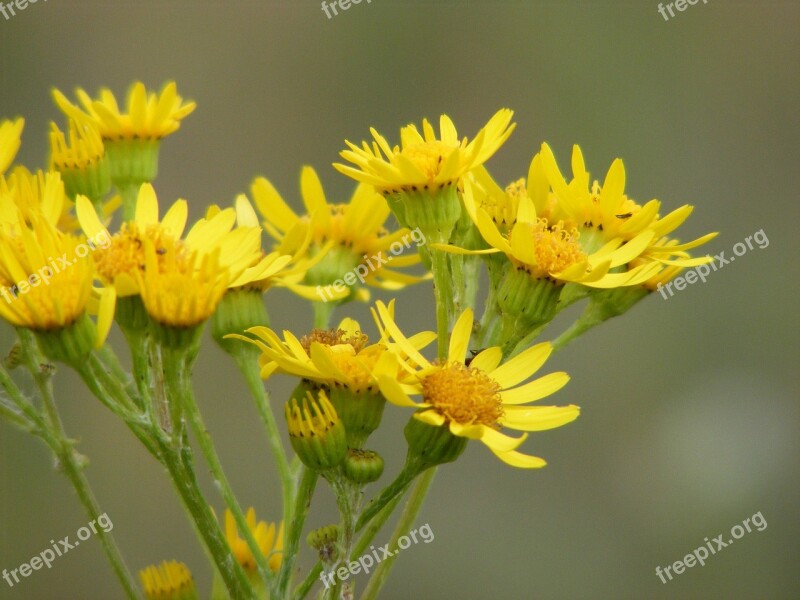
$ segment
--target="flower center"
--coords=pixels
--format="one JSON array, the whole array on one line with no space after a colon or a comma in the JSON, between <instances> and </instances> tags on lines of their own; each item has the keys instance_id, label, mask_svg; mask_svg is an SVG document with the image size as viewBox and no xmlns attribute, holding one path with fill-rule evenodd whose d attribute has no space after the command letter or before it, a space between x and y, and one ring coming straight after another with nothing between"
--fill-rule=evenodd
<instances>
[{"instance_id":1,"label":"flower center","mask_svg":"<svg viewBox=\"0 0 800 600\"><path fill-rule=\"evenodd\" d=\"M168 251L180 267L186 266L188 255L188 250L183 242L174 238L163 230L159 225L151 225L144 230L134 222L122 224L120 232L114 235L108 248L104 249L99 248L93 254L98 272L103 279L109 282L113 282L116 276L123 273L133 275L136 270L144 270L145 260L144 239L148 238L152 240L156 251L160 272L164 272L165 258Z\"/></svg>"},{"instance_id":2,"label":"flower center","mask_svg":"<svg viewBox=\"0 0 800 600\"><path fill-rule=\"evenodd\" d=\"M532 270L532 265L520 265L537 277L542 277L552 273L558 273L575 264L584 261L587 257L581 246L577 229L573 228L567 229L562 221L550 226L546 219L540 219L535 223L530 224L531 242L533 246L536 263Z\"/></svg>"},{"instance_id":3,"label":"flower center","mask_svg":"<svg viewBox=\"0 0 800 600\"><path fill-rule=\"evenodd\" d=\"M499 384L488 376L484 371L455 362L437 367L433 373L424 378L422 385L424 401L428 403L449 420L464 425L480 424L496 428L503 413Z\"/></svg>"},{"instance_id":4,"label":"flower center","mask_svg":"<svg viewBox=\"0 0 800 600\"><path fill-rule=\"evenodd\" d=\"M327 346L346 345L350 345L356 354L365 348L368 343L368 336L360 332L351 334L341 329L332 329L326 330L315 328L311 332L300 339L300 343L307 353L309 353L311 345L314 341Z\"/></svg>"},{"instance_id":5,"label":"flower center","mask_svg":"<svg viewBox=\"0 0 800 600\"><path fill-rule=\"evenodd\" d=\"M455 149L454 147L437 140L429 142L414 144L404 148L399 154L409 159L425 176L429 180L433 180L440 171L444 163L450 155Z\"/></svg>"}]
</instances>

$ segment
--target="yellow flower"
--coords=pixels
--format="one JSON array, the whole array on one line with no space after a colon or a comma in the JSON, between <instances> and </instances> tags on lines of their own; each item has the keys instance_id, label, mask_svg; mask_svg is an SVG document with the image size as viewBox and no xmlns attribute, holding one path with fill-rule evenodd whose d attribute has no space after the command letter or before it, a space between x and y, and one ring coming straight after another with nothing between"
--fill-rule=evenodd
<instances>
[{"instance_id":1,"label":"yellow flower","mask_svg":"<svg viewBox=\"0 0 800 600\"><path fill-rule=\"evenodd\" d=\"M306 259L307 243L282 245L276 251L266 254L262 251L260 236L261 229L258 216L247 198L242 194L235 199L236 228L227 241L231 249L223 255L233 255L233 251L243 252L250 257L252 264L231 284L231 288L241 288L265 291L273 286L288 287L293 289L304 286L298 285L312 263ZM218 209L212 206L207 215L207 219L212 218ZM253 232L259 232L258 237L253 236ZM197 235L198 240L202 239L202 235ZM245 239L237 240L237 236Z\"/></svg>"},{"instance_id":2,"label":"yellow flower","mask_svg":"<svg viewBox=\"0 0 800 600\"><path fill-rule=\"evenodd\" d=\"M266 327L255 327L248 329L257 339L240 336L232 336L256 345L262 352L260 360L262 378L267 379L275 373L284 373L330 387L343 387L355 393L378 390L378 381L381 376L401 378L404 372L395 352L392 352L385 341L369 345L369 339L357 321L346 317L335 329L327 330L315 329L299 339L287 330L283 331L283 340L272 330ZM436 336L427 333L413 338L410 343L418 349L430 343Z\"/></svg>"},{"instance_id":3,"label":"yellow flower","mask_svg":"<svg viewBox=\"0 0 800 600\"><path fill-rule=\"evenodd\" d=\"M299 339L287 330L283 332L283 340L268 327L254 327L247 330L256 339L238 335L227 336L255 344L261 351L260 361L262 378L266 379L276 372L297 376L302 380L293 394L301 403L309 390L315 393L324 391L344 424L349 448L359 448L380 424L385 404L377 382L384 376L403 381L408 377L409 366L403 363L403 354L394 350L385 338L371 345L357 321L346 318L333 330L316 329ZM427 332L411 339L409 343L419 349L429 344L436 336Z\"/></svg>"},{"instance_id":4,"label":"yellow flower","mask_svg":"<svg viewBox=\"0 0 800 600\"><path fill-rule=\"evenodd\" d=\"M159 248L158 253L151 239L144 239L145 264L143 269L134 271L143 304L149 316L158 323L174 328L186 329L198 326L212 316L230 283L230 271L219 263L219 249L209 254L202 254L196 251L185 253L176 244L167 244Z\"/></svg>"},{"instance_id":5,"label":"yellow flower","mask_svg":"<svg viewBox=\"0 0 800 600\"><path fill-rule=\"evenodd\" d=\"M7 222L0 223L0 316L14 325L40 331L57 331L70 326L85 314L88 307L99 313L96 346L102 344L110 327L114 309L114 292L106 289L98 298L94 298L92 284L94 273L90 246L78 237L60 232L40 211L33 209L17 209L17 223L13 226Z\"/></svg>"},{"instance_id":6,"label":"yellow flower","mask_svg":"<svg viewBox=\"0 0 800 600\"><path fill-rule=\"evenodd\" d=\"M165 272L169 261L171 268L188 275L190 261L197 267L202 263L209 269L225 273L226 286L235 287L248 284L255 278L266 276L287 262L275 254L264 258L260 246L260 227L235 228L236 214L233 208L213 212L213 216L200 219L182 239L188 217L188 207L185 200L180 199L171 206L163 218L159 220L159 203L152 185L143 183L139 191L134 218L121 226L120 231L112 236L101 221L90 201L86 197L79 196L76 203L78 218L85 233L91 238L99 236L108 237L111 241L109 248L99 249L94 255L99 275L104 282L115 287L119 296L128 296L140 293L140 281L138 277L146 263L145 242L149 241L154 246L156 271ZM204 260L212 254L216 255L212 261Z\"/></svg>"},{"instance_id":7,"label":"yellow flower","mask_svg":"<svg viewBox=\"0 0 800 600\"><path fill-rule=\"evenodd\" d=\"M105 151L102 139L96 126L92 124L78 125L74 120L69 119L69 140L55 123L51 123L50 141L51 145L51 163L60 171L68 169L83 170L90 166L98 163L105 155Z\"/></svg>"},{"instance_id":8,"label":"yellow flower","mask_svg":"<svg viewBox=\"0 0 800 600\"><path fill-rule=\"evenodd\" d=\"M591 253L583 246L581 234L575 226L561 221L554 222L538 215L533 199L526 193L518 193L525 186L515 183L510 194L497 186L489 187L489 193L499 193L501 197L493 199L481 187L477 187L469 181L465 181L464 206L489 248L482 250L469 250L453 246L433 245L449 252L468 254L485 254L504 253L515 270L526 272L532 279L547 279L562 283L572 282L595 288L611 288L642 283L659 269L646 265L634 270L621 273L608 272L613 268L627 263L642 252L655 234L648 230L622 246L622 240L612 241Z\"/></svg>"},{"instance_id":9,"label":"yellow flower","mask_svg":"<svg viewBox=\"0 0 800 600\"><path fill-rule=\"evenodd\" d=\"M415 125L411 124L401 129L401 147L392 147L374 128L370 130L375 141L370 146L365 140L360 147L346 140L349 149L341 152L342 157L355 165L355 167L334 163L335 169L356 180L374 186L377 192L394 193L401 191L433 191L456 183L467 173L490 158L509 137L515 126L510 122L514 112L507 109L500 109L468 144L466 137L460 141L453 122L445 115L440 116L440 133L438 137L430 123L424 119L421 134Z\"/></svg>"},{"instance_id":10,"label":"yellow flower","mask_svg":"<svg viewBox=\"0 0 800 600\"><path fill-rule=\"evenodd\" d=\"M184 103L178 94L175 82L166 83L159 96L154 92L148 92L142 82L136 82L130 89L127 100L127 112L121 111L112 92L105 88L100 90L99 99L94 100L81 88L76 89L76 94L83 108L74 105L57 89L53 89L53 96L57 105L66 115L80 124L90 124L96 126L103 139L114 140L131 139L158 140L176 131L180 125L180 121L190 114L196 108L196 104L191 101Z\"/></svg>"},{"instance_id":11,"label":"yellow flower","mask_svg":"<svg viewBox=\"0 0 800 600\"><path fill-rule=\"evenodd\" d=\"M404 247L409 248L412 242L422 242L405 227L390 234L384 227L390 211L386 200L365 184L359 185L347 204L329 204L317 173L307 165L301 172L301 192L306 214L298 217L267 179L260 177L253 181L251 192L257 207L264 219L263 228L276 240L278 252L294 255L308 247L308 255L313 260L303 281L310 285L327 286L339 280L339 287L356 288L356 277L364 283L385 289L396 290L425 279L397 271L388 267L405 267L420 262L417 252L399 257ZM314 290L308 299L318 299L318 295ZM361 299L368 300L368 294L361 293ZM348 275L352 281L341 281ZM337 299L324 296L322 300Z\"/></svg>"},{"instance_id":12,"label":"yellow flower","mask_svg":"<svg viewBox=\"0 0 800 600\"><path fill-rule=\"evenodd\" d=\"M68 200L66 196L63 182L59 173L54 171L47 172L40 170L34 173L22 166L16 166L11 173L5 176L0 176L0 222L12 226L16 225L18 218L18 210L37 212L46 219L49 224L56 226L62 223L68 210Z\"/></svg>"},{"instance_id":13,"label":"yellow flower","mask_svg":"<svg viewBox=\"0 0 800 600\"><path fill-rule=\"evenodd\" d=\"M560 219L575 225L586 245L602 254L619 249L626 252L626 264L642 257L636 264L643 264L653 261L663 264L673 264L670 246L675 253L677 265L686 261L685 250L702 245L718 234L710 233L684 245L670 244L662 238L680 226L694 210L692 206L684 205L663 217L659 216L661 203L654 199L641 206L625 194L625 169L621 159L613 160L602 185L596 180L590 185L590 174L586 171L582 152L576 144L573 148L572 165L573 179L568 183L561 172L550 147L543 143L539 162L531 163L531 173L537 175L537 189L532 195L537 211L552 219ZM629 246L636 240L643 240L643 234L652 232L647 244L634 244L639 254L634 254Z\"/></svg>"},{"instance_id":14,"label":"yellow flower","mask_svg":"<svg viewBox=\"0 0 800 600\"><path fill-rule=\"evenodd\" d=\"M510 437L499 431L504 428L527 432L556 428L573 421L579 414L579 407L572 405L562 407L550 406L531 407L521 405L551 395L565 385L570 378L563 372L552 373L520 386L519 384L534 374L544 363L552 351L551 343L541 343L526 350L502 365L502 350L498 346L484 349L468 362L465 358L473 325L472 311L468 309L457 320L450 338L448 355L445 362L431 362L418 352L398 327L386 306L379 302L377 309L384 326L393 339L416 366L414 383L400 383L395 378L383 376L379 379L380 388L387 400L397 405L418 409L414 418L436 427L446 425L453 436L482 441L498 458L512 466L523 468L538 468L546 464L543 459L515 451L526 439L527 433L517 438ZM422 400L418 403L410 398L421 394Z\"/></svg>"},{"instance_id":15,"label":"yellow flower","mask_svg":"<svg viewBox=\"0 0 800 600\"><path fill-rule=\"evenodd\" d=\"M147 600L197 600L195 584L190 571L185 564L174 561L164 561L158 566L152 565L141 571L139 575Z\"/></svg>"},{"instance_id":16,"label":"yellow flower","mask_svg":"<svg viewBox=\"0 0 800 600\"><path fill-rule=\"evenodd\" d=\"M71 199L80 194L88 196L103 214L108 218L121 204L121 199L118 198L111 202L102 202L111 187L110 171L104 144L96 127L88 124L79 125L73 120L69 120L69 141L55 123L51 123L50 143L51 149L51 167L59 172L64 180L66 193ZM65 225L69 226L77 223L70 210L72 202L65 206L64 219Z\"/></svg>"},{"instance_id":17,"label":"yellow flower","mask_svg":"<svg viewBox=\"0 0 800 600\"><path fill-rule=\"evenodd\" d=\"M35 207L53 224L60 230L66 232L76 232L80 230L80 225L74 214L74 203L67 197L64 181L60 173L52 170L31 172L25 166L15 166L11 172L4 176L0 176L0 222L16 223L15 205L26 209ZM108 221L121 204L120 196L115 196L102 203L100 209L103 219Z\"/></svg>"},{"instance_id":18,"label":"yellow flower","mask_svg":"<svg viewBox=\"0 0 800 600\"><path fill-rule=\"evenodd\" d=\"M267 559L270 570L277 572L281 565L283 554L283 544L284 526L282 520L278 526L271 522L257 521L254 509L250 507L246 514L246 521L252 533L263 556ZM255 559L246 541L239 537L239 533L232 513L226 508L225 513L225 534L228 543L239 564L252 574L256 572L257 566Z\"/></svg>"},{"instance_id":19,"label":"yellow flower","mask_svg":"<svg viewBox=\"0 0 800 600\"><path fill-rule=\"evenodd\" d=\"M5 120L0 123L0 175L2 175L14 160L21 143L21 136L24 125L24 118L19 118L14 121Z\"/></svg>"}]
</instances>

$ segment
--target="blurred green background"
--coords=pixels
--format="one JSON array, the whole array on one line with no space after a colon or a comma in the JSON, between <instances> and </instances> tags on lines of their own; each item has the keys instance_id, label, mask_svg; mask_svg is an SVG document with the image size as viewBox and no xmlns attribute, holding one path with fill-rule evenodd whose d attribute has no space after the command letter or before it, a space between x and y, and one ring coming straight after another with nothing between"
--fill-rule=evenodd
<instances>
[{"instance_id":1,"label":"blurred green background","mask_svg":"<svg viewBox=\"0 0 800 600\"><path fill-rule=\"evenodd\" d=\"M346 199L354 184L330 168L346 139L362 140L373 125L395 142L399 126L446 112L469 137L501 106L516 110L517 131L488 165L501 183L524 176L533 153L546 139L566 168L572 143L580 143L593 176L601 178L616 155L625 160L629 194L641 202L658 197L667 211L689 202L697 208L679 234L686 240L712 230L722 232L707 248L717 254L762 228L770 242L666 301L655 294L624 317L597 329L549 361L548 370L567 370L573 379L554 401L580 404L583 415L570 426L532 436L523 449L547 458L549 466L535 473L507 468L477 443L439 475L416 526L429 523L436 540L402 552L383 598L542 599L666 598L791 599L800 597L798 310L798 175L800 7L796 1L700 2L665 23L654 2L492 2L372 0L327 19L318 1L116 2L51 0L30 5L10 20L0 19L0 116L27 118L20 163L43 165L49 121L60 117L48 92L107 85L120 96L136 78L155 88L174 78L181 94L198 102L198 108L163 145L156 188L163 205L185 196L197 218L209 202L228 203L258 175L267 176L297 207L300 166L316 166L331 199ZM163 472L121 425L78 384L76 377L62 369L55 382L66 425L91 460L88 474L133 570L169 557L188 562L202 586L209 581L205 559ZM41 444L0 422L0 568L12 569L87 522L74 494ZM240 500L266 519L279 519L280 496L256 412L230 360L207 340L194 375L200 402ZM0 599L111 599L121 597L97 541L84 544L11 589L0 581ZM654 572L760 510L768 524L664 586ZM407 332L433 327L431 285L421 285L399 294L398 315ZM266 299L274 326L304 333L310 326L311 310L286 292L274 291ZM387 472L396 471L404 453L401 429L409 413L391 407L373 445L387 457ZM331 494L321 486L309 524L321 526L333 518ZM277 406L292 384L282 376L269 384ZM364 304L347 310L374 332ZM11 346L11 330L1 327L0 351ZM313 553L305 548L301 563L310 567ZM223 504L206 485L218 511ZM124 353L117 331L111 341Z\"/></svg>"}]
</instances>

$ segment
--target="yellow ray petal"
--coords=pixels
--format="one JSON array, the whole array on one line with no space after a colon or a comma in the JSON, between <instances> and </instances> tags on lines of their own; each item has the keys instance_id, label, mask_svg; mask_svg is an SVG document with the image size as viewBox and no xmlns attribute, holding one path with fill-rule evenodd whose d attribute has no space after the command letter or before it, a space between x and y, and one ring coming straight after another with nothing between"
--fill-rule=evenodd
<instances>
[{"instance_id":1,"label":"yellow ray petal","mask_svg":"<svg viewBox=\"0 0 800 600\"><path fill-rule=\"evenodd\" d=\"M556 428L575 420L579 415L580 411L579 407L574 405L566 406L542 406L526 407L514 406L506 407L500 421L503 426L523 431L541 431Z\"/></svg>"},{"instance_id":2,"label":"yellow ray petal","mask_svg":"<svg viewBox=\"0 0 800 600\"><path fill-rule=\"evenodd\" d=\"M488 375L493 379L504 389L510 388L531 376L543 365L552 352L552 344L548 342L544 342L527 349L493 371Z\"/></svg>"}]
</instances>

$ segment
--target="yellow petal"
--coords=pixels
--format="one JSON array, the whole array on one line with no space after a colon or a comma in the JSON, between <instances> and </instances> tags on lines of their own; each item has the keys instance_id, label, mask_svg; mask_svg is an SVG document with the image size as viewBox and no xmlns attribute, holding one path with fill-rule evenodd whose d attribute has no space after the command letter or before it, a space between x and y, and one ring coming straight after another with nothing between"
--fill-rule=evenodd
<instances>
[{"instance_id":1,"label":"yellow petal","mask_svg":"<svg viewBox=\"0 0 800 600\"><path fill-rule=\"evenodd\" d=\"M509 436L487 426L483 425L480 437L481 441L492 450L502 452L508 452L517 449L527 438L529 434L525 433L517 438Z\"/></svg>"},{"instance_id":2,"label":"yellow petal","mask_svg":"<svg viewBox=\"0 0 800 600\"><path fill-rule=\"evenodd\" d=\"M95 239L99 236L109 236L108 231L99 218L92 204L88 198L79 194L76 199L76 213L82 229L89 239Z\"/></svg>"},{"instance_id":3,"label":"yellow petal","mask_svg":"<svg viewBox=\"0 0 800 600\"><path fill-rule=\"evenodd\" d=\"M113 286L104 287L101 293L97 321L97 336L94 347L98 349L103 346L113 322L116 299L116 294Z\"/></svg>"},{"instance_id":4,"label":"yellow petal","mask_svg":"<svg viewBox=\"0 0 800 600\"><path fill-rule=\"evenodd\" d=\"M379 387L386 400L398 406L417 408L418 407L417 403L413 402L409 396L403 391L399 383L395 380L389 377L383 376L378 379Z\"/></svg>"},{"instance_id":5,"label":"yellow petal","mask_svg":"<svg viewBox=\"0 0 800 600\"><path fill-rule=\"evenodd\" d=\"M428 410L416 413L412 416L420 421L436 427L443 425L445 421L445 417L439 413L435 410Z\"/></svg>"},{"instance_id":6,"label":"yellow petal","mask_svg":"<svg viewBox=\"0 0 800 600\"><path fill-rule=\"evenodd\" d=\"M502 359L502 349L499 347L491 347L483 350L472 359L469 365L472 368L479 369L487 373L493 371L500 363Z\"/></svg>"},{"instance_id":7,"label":"yellow petal","mask_svg":"<svg viewBox=\"0 0 800 600\"><path fill-rule=\"evenodd\" d=\"M552 345L548 342L544 342L527 349L490 373L488 375L500 385L502 389L506 389L518 384L536 372L544 363L552 352Z\"/></svg>"},{"instance_id":8,"label":"yellow petal","mask_svg":"<svg viewBox=\"0 0 800 600\"><path fill-rule=\"evenodd\" d=\"M580 411L579 407L574 405L562 406L544 406L522 407L516 406L504 407L504 413L500 420L502 426L523 431L541 431L556 428L575 420L579 415Z\"/></svg>"},{"instance_id":9,"label":"yellow petal","mask_svg":"<svg viewBox=\"0 0 800 600\"><path fill-rule=\"evenodd\" d=\"M548 464L544 460L538 457L523 454L516 451L506 452L499 452L489 449L501 460L507 464L514 467L530 469L535 468L541 468Z\"/></svg>"},{"instance_id":10,"label":"yellow petal","mask_svg":"<svg viewBox=\"0 0 800 600\"><path fill-rule=\"evenodd\" d=\"M473 319L472 310L467 308L459 317L453 329L450 339L448 357L448 361L463 363L467 352L472 330Z\"/></svg>"},{"instance_id":11,"label":"yellow petal","mask_svg":"<svg viewBox=\"0 0 800 600\"><path fill-rule=\"evenodd\" d=\"M178 240L182 235L185 228L188 217L188 206L186 200L180 199L173 204L168 211L161 222L162 229Z\"/></svg>"},{"instance_id":12,"label":"yellow petal","mask_svg":"<svg viewBox=\"0 0 800 600\"><path fill-rule=\"evenodd\" d=\"M518 387L500 392L503 404L511 405L522 404L535 401L553 394L566 385L570 379L567 373L563 372L554 372L536 379L533 381Z\"/></svg>"}]
</instances>

